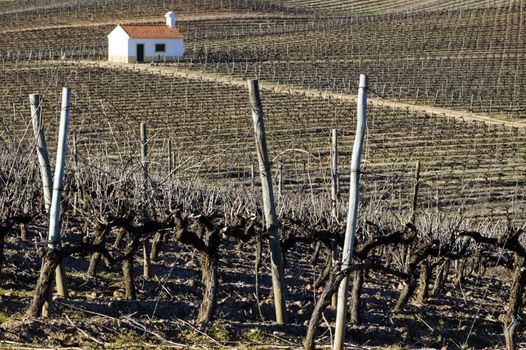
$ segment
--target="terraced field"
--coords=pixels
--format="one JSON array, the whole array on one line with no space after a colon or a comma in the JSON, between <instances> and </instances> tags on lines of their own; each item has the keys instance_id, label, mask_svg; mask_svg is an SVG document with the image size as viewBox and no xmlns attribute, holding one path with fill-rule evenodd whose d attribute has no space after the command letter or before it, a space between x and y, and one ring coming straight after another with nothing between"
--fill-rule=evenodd
<instances>
[{"instance_id":1,"label":"terraced field","mask_svg":"<svg viewBox=\"0 0 526 350\"><path fill-rule=\"evenodd\" d=\"M490 7L499 8L511 6L522 2L519 0L510 1L500 0L486 0L482 1L470 0L448 0L444 1L436 0L417 1L405 0L382 0L378 1L374 0L356 1L334 0L327 1L313 0L304 1L294 0L285 0L280 2L281 5L294 9L309 10L313 12L317 11L325 13L359 15L394 13L405 13L425 11L470 10L480 8L486 8Z\"/></svg>"},{"instance_id":2,"label":"terraced field","mask_svg":"<svg viewBox=\"0 0 526 350\"><path fill-rule=\"evenodd\" d=\"M131 347L305 349L332 347L335 311L330 298L343 276L351 277L346 345L362 348L520 348L526 336L520 321L526 277L526 245L523 233L526 217L526 39L525 3L521 0L374 1L264 0L86 0L0 0L0 323L0 347ZM175 63L125 65L107 64L107 35L117 22L160 22L168 9L178 11L178 28L185 34L186 56ZM54 163L62 86L72 88L70 131L64 184L55 188L61 193L62 245L47 241L48 216L37 163L28 94L39 92L42 98L44 133ZM340 269L346 221L352 145L355 139L358 75L369 75L366 135L360 172L361 193L352 271ZM257 156L246 79L259 78L279 224L270 224L273 215L264 218ZM331 197L331 130L338 129L339 196ZM278 270L282 277L286 325L278 320L270 275ZM55 266L61 264L70 281L69 291L49 300ZM45 316L45 299L49 303L51 319Z\"/></svg>"},{"instance_id":3,"label":"terraced field","mask_svg":"<svg viewBox=\"0 0 526 350\"><path fill-rule=\"evenodd\" d=\"M72 124L77 131L78 143L92 148L79 147L85 156L98 152L100 156L116 159L139 151L139 122L147 122L152 134L150 151L156 158L160 173L166 165L162 160L166 151L167 140L172 139L182 177L202 177L218 180L239 181L248 185L251 167L255 162L246 90L242 87L216 82L184 78L184 73L167 70L160 74L130 69L58 64L27 67L4 65L6 76L0 106L2 110L12 110L13 115L3 124L11 130L27 131L30 113L27 97L30 92L39 91L44 93L46 120L57 126L59 109L57 92L62 84L73 87L75 104ZM394 208L405 209L409 207L415 162L422 161L422 188L420 201L423 207L455 212L459 209L469 207L470 215L480 217L505 217L511 212L521 213L525 179L524 162L525 130L503 126L458 120L444 116L433 116L415 111L400 111L385 107L370 107L370 118L365 149L365 167L364 186L367 200L387 200ZM316 192L329 190L329 135L332 127L342 132L340 166L345 174L349 163L354 129L354 103L340 100L306 96L299 92L282 93L266 91L264 97L268 120L270 151L275 162L282 161L285 168L286 189L306 191L313 186ZM55 133L50 128L49 135L52 145ZM342 183L346 184L347 178L344 174Z\"/></svg>"},{"instance_id":4,"label":"terraced field","mask_svg":"<svg viewBox=\"0 0 526 350\"><path fill-rule=\"evenodd\" d=\"M268 81L316 89L326 89L351 93L357 89L353 77L359 72L367 72L371 78L371 90L375 95L398 100L413 101L417 103L492 114L501 118L524 118L525 107L520 97L525 89L523 84L525 49L524 33L525 21L520 6L512 9L489 9L453 12L425 13L354 18L332 18L307 24L295 32L263 35L255 33L250 39L242 41L230 40L225 42L210 40L198 47L196 60L203 62L207 69L211 68L222 73L245 77L255 76Z\"/></svg>"},{"instance_id":5,"label":"terraced field","mask_svg":"<svg viewBox=\"0 0 526 350\"><path fill-rule=\"evenodd\" d=\"M500 119L519 119L525 117L524 94L524 62L526 55L524 30L526 26L522 3L512 3L506 7L487 7L448 11L400 13L357 17L342 15L317 18L285 12L271 14L267 17L219 18L179 21L179 25L187 38L187 54L181 64L185 67L241 77L257 77L263 80L305 88L355 93L355 77L360 71L370 75L372 96L487 114ZM0 56L3 61L66 59L106 60L106 35L113 26L100 17L98 25L73 25L27 30L9 29L0 41Z\"/></svg>"}]
</instances>

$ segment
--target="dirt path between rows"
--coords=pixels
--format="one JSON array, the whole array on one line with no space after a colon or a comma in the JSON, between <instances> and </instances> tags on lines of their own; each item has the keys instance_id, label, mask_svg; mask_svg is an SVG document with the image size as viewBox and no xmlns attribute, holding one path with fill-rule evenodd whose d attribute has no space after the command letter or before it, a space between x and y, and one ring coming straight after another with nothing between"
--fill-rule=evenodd
<instances>
[{"instance_id":1,"label":"dirt path between rows","mask_svg":"<svg viewBox=\"0 0 526 350\"><path fill-rule=\"evenodd\" d=\"M145 71L150 73L218 83L246 88L247 84L246 81L240 78L207 72L184 69L174 66L154 66L147 64L121 64L106 62L78 61L78 64L86 66L98 66L113 69L128 69L131 67L140 71ZM375 106L381 106L404 110L419 111L431 115L454 118L466 121L472 121L483 122L489 125L495 125L516 128L522 128L526 127L526 123L518 121L512 121L497 119L485 114L478 114L470 112L466 110L460 110L429 106L391 100L378 97L368 99L368 104ZM290 87L284 84L275 84L263 81L259 81L260 89L280 93L287 93L300 94L309 97L328 99L336 99L346 101L356 101L357 97L356 95L296 87Z\"/></svg>"},{"instance_id":2,"label":"dirt path between rows","mask_svg":"<svg viewBox=\"0 0 526 350\"><path fill-rule=\"evenodd\" d=\"M151 17L136 19L127 19L97 22L79 22L67 24L58 24L54 25L25 28L19 28L4 30L0 30L0 34L41 30L75 28L81 28L105 26L120 24L135 23L143 23L162 22L159 16ZM213 13L194 15L177 15L177 21L186 22L206 20L229 19L235 19L280 18L299 17L280 14L261 12L216 12L218 13Z\"/></svg>"}]
</instances>

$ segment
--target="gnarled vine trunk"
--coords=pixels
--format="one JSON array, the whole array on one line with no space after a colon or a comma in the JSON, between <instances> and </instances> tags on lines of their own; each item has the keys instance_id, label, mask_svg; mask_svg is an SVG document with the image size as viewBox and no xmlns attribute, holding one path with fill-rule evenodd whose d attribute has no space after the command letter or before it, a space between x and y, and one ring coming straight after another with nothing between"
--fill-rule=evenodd
<instances>
[{"instance_id":1,"label":"gnarled vine trunk","mask_svg":"<svg viewBox=\"0 0 526 350\"><path fill-rule=\"evenodd\" d=\"M19 225L20 231L20 240L23 241L27 241L28 239L28 224L26 223L22 223Z\"/></svg>"},{"instance_id":2,"label":"gnarled vine trunk","mask_svg":"<svg viewBox=\"0 0 526 350\"><path fill-rule=\"evenodd\" d=\"M315 350L315 335L324 311L330 303L332 296L337 290L341 282L346 275L340 268L339 265L333 267L330 274L329 274L327 282L312 313L309 323L306 336L304 342L304 346L305 350Z\"/></svg>"},{"instance_id":3,"label":"gnarled vine trunk","mask_svg":"<svg viewBox=\"0 0 526 350\"><path fill-rule=\"evenodd\" d=\"M125 299L130 300L136 300L136 295L134 286L133 263L133 256L131 253L130 256L125 259L122 264L123 280L125 292Z\"/></svg>"},{"instance_id":4,"label":"gnarled vine trunk","mask_svg":"<svg viewBox=\"0 0 526 350\"><path fill-rule=\"evenodd\" d=\"M156 232L152 241L150 255L150 260L154 262L156 262L158 259L162 244L164 241L164 236L163 231L160 231Z\"/></svg>"},{"instance_id":5,"label":"gnarled vine trunk","mask_svg":"<svg viewBox=\"0 0 526 350\"><path fill-rule=\"evenodd\" d=\"M93 277L96 276L97 270L98 265L102 257L101 253L96 252L91 255L90 259L90 263L87 271L88 275ZM97 224L94 229L95 233L95 237L94 242L96 244L100 244L104 242L106 237L106 233L110 230L109 226L105 226L101 224Z\"/></svg>"},{"instance_id":6,"label":"gnarled vine trunk","mask_svg":"<svg viewBox=\"0 0 526 350\"><path fill-rule=\"evenodd\" d=\"M87 272L88 275L93 277L96 276L97 268L101 258L101 254L99 253L93 253L90 258L90 263Z\"/></svg>"},{"instance_id":7,"label":"gnarled vine trunk","mask_svg":"<svg viewBox=\"0 0 526 350\"><path fill-rule=\"evenodd\" d=\"M413 294L413 293L416 288L415 278L414 277L412 272L411 271L409 278L404 281L404 285L402 290L396 303L393 309L394 312L400 312L402 309L407 303Z\"/></svg>"},{"instance_id":8,"label":"gnarled vine trunk","mask_svg":"<svg viewBox=\"0 0 526 350\"><path fill-rule=\"evenodd\" d=\"M428 296L429 289L428 288L430 277L430 266L427 258L422 262L421 262L419 267L420 269L419 273L418 286L418 290L416 296L416 303L420 304L424 304Z\"/></svg>"},{"instance_id":9,"label":"gnarled vine trunk","mask_svg":"<svg viewBox=\"0 0 526 350\"><path fill-rule=\"evenodd\" d=\"M216 254L212 254L210 255L203 255L200 257L200 261L202 277L202 281L204 285L204 292L198 315L197 322L200 323L211 321L212 319L217 302L217 270L218 260Z\"/></svg>"},{"instance_id":10,"label":"gnarled vine trunk","mask_svg":"<svg viewBox=\"0 0 526 350\"><path fill-rule=\"evenodd\" d=\"M26 315L30 317L38 317L42 315L43 306L48 299L51 293L52 286L54 281L55 271L57 267L60 262L54 255L50 254L46 254L42 259L42 264L38 281L36 287L35 294L29 307L26 312Z\"/></svg>"},{"instance_id":11,"label":"gnarled vine trunk","mask_svg":"<svg viewBox=\"0 0 526 350\"><path fill-rule=\"evenodd\" d=\"M514 271L512 277L512 284L510 290L510 295L507 310L503 318L503 326L506 345L506 350L514 350L518 348L517 339L518 317L519 312L522 306L522 298L524 291L524 285L526 281L526 260L517 254L515 254Z\"/></svg>"},{"instance_id":12,"label":"gnarled vine trunk","mask_svg":"<svg viewBox=\"0 0 526 350\"><path fill-rule=\"evenodd\" d=\"M443 289L448 277L450 266L450 260L445 260L440 266L437 271L431 292L431 295L435 295L441 292Z\"/></svg>"},{"instance_id":13,"label":"gnarled vine trunk","mask_svg":"<svg viewBox=\"0 0 526 350\"><path fill-rule=\"evenodd\" d=\"M355 325L361 325L361 294L364 281L364 270L358 270L353 272L353 278L351 294L350 309L350 324Z\"/></svg>"}]
</instances>

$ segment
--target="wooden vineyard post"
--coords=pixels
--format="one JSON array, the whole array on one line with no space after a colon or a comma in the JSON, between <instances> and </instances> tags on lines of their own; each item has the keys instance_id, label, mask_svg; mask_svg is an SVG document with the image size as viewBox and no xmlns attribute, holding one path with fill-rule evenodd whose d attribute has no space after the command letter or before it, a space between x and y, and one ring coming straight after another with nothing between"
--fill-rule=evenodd
<instances>
[{"instance_id":1,"label":"wooden vineyard post","mask_svg":"<svg viewBox=\"0 0 526 350\"><path fill-rule=\"evenodd\" d=\"M339 184L338 161L338 134L337 129L332 129L331 132L331 206L331 213L334 219L337 221L338 215L337 207L339 196Z\"/></svg>"},{"instance_id":2,"label":"wooden vineyard post","mask_svg":"<svg viewBox=\"0 0 526 350\"><path fill-rule=\"evenodd\" d=\"M339 184L338 159L338 133L337 129L331 129L331 160L330 164L331 178L331 214L334 220L338 223L338 210L337 210L339 195ZM338 247L336 242L333 242L332 245L331 259L333 264L338 262L339 258ZM337 300L337 293L332 295L331 306L336 308Z\"/></svg>"},{"instance_id":3,"label":"wooden vineyard post","mask_svg":"<svg viewBox=\"0 0 526 350\"><path fill-rule=\"evenodd\" d=\"M355 235L357 223L359 199L359 182L361 155L365 131L368 79L365 74L361 74L360 78L358 95L357 116L357 126L352 155L351 164L350 185L349 206L347 218L345 238L341 261L342 263L342 270L348 269L352 262ZM345 276L340 284L338 289L337 314L335 329L334 350L342 350L345 338L348 284L349 286L348 276Z\"/></svg>"},{"instance_id":4,"label":"wooden vineyard post","mask_svg":"<svg viewBox=\"0 0 526 350\"><path fill-rule=\"evenodd\" d=\"M76 190L74 196L73 212L75 216L77 213L78 207L80 200L80 184L78 170L78 161L77 138L77 134L76 130L73 130L72 135L72 143L73 163L74 177L75 175Z\"/></svg>"},{"instance_id":5,"label":"wooden vineyard post","mask_svg":"<svg viewBox=\"0 0 526 350\"><path fill-rule=\"evenodd\" d=\"M252 163L251 168L251 189L254 190L255 188L255 167Z\"/></svg>"},{"instance_id":6,"label":"wooden vineyard post","mask_svg":"<svg viewBox=\"0 0 526 350\"><path fill-rule=\"evenodd\" d=\"M420 182L420 161L417 161L416 165L415 174L415 182L413 191L413 195L411 215L410 222L414 224L417 205L418 194Z\"/></svg>"},{"instance_id":7,"label":"wooden vineyard post","mask_svg":"<svg viewBox=\"0 0 526 350\"><path fill-rule=\"evenodd\" d=\"M53 178L53 189L51 197L51 204L49 210L50 219L49 223L48 246L52 250L60 247L60 225L61 205L63 186L64 171L67 148L67 137L71 106L70 102L71 98L71 88L64 87L62 93L62 100L60 121L55 170ZM67 298L67 291L65 273L60 263L55 270L55 277L57 294ZM50 300L48 300L48 305L43 308L43 316L49 316ZM49 296L52 296L50 291Z\"/></svg>"},{"instance_id":8,"label":"wooden vineyard post","mask_svg":"<svg viewBox=\"0 0 526 350\"><path fill-rule=\"evenodd\" d=\"M51 204L51 194L52 178L48 152L43 127L42 115L41 96L37 94L31 94L29 97L31 110L33 131L36 139L36 150L39 164L43 187L43 192L46 212L49 213L49 209Z\"/></svg>"},{"instance_id":9,"label":"wooden vineyard post","mask_svg":"<svg viewBox=\"0 0 526 350\"><path fill-rule=\"evenodd\" d=\"M143 182L143 209L142 218L144 224L147 219L146 199L147 199L148 172L147 155L148 151L146 122L141 122L140 127L141 149L141 162ZM146 280L149 278L150 256L149 237L144 237L142 242L143 246L143 276Z\"/></svg>"},{"instance_id":10,"label":"wooden vineyard post","mask_svg":"<svg viewBox=\"0 0 526 350\"><path fill-rule=\"evenodd\" d=\"M283 162L281 161L279 162L278 171L278 190L279 200L282 201L283 199Z\"/></svg>"},{"instance_id":11,"label":"wooden vineyard post","mask_svg":"<svg viewBox=\"0 0 526 350\"><path fill-rule=\"evenodd\" d=\"M409 219L411 224L415 224L416 213L417 207L417 202L419 190L420 182L420 160L416 161L415 176L415 181L413 189L413 194L411 210L411 215ZM402 261L404 264L404 266L407 270L410 259L412 250L411 245L407 245L402 247L401 251L402 257Z\"/></svg>"},{"instance_id":12,"label":"wooden vineyard post","mask_svg":"<svg viewBox=\"0 0 526 350\"><path fill-rule=\"evenodd\" d=\"M50 224L48 240L51 249L58 248L60 244L60 231L57 232L61 227L55 228L57 224L52 220L59 220L60 216L60 212L51 213L53 195L52 190L53 180L47 147L44 132L42 114L41 96L36 94L29 95L32 118L32 123L34 135L36 139L36 148L43 186L43 190L46 213L50 214ZM59 134L59 145L58 143L55 177L63 175L64 158L59 164L60 157L65 157L65 147L67 147L67 129L69 121L70 109L70 98L71 90L64 87L62 95L62 107ZM59 264L55 271L55 281L57 294L63 297L67 297L67 291L66 276L62 264ZM45 303L42 309L43 316L47 317L49 314L50 303L52 295L52 289L50 289ZM56 179L53 193L57 188L59 193L62 187L62 178L59 184ZM60 165L62 168L62 173L56 172ZM60 207L60 198L58 204Z\"/></svg>"},{"instance_id":13,"label":"wooden vineyard post","mask_svg":"<svg viewBox=\"0 0 526 350\"><path fill-rule=\"evenodd\" d=\"M168 147L167 153L168 157L168 174L171 174L174 168L174 160L172 154L173 153L172 148L172 144L171 139L168 139L168 143L167 141Z\"/></svg>"},{"instance_id":14,"label":"wooden vineyard post","mask_svg":"<svg viewBox=\"0 0 526 350\"><path fill-rule=\"evenodd\" d=\"M60 217L65 161L67 150L67 138L71 107L71 89L65 86L62 91L62 97L61 112L59 128L59 135L57 147L56 163L53 181L53 188L52 199L50 209L49 238L50 244L57 248L60 244ZM62 264L58 264L55 275L57 294L63 297L67 297L67 291L66 276Z\"/></svg>"},{"instance_id":15,"label":"wooden vineyard post","mask_svg":"<svg viewBox=\"0 0 526 350\"><path fill-rule=\"evenodd\" d=\"M45 210L48 215L51 205L52 189L52 177L48 151L44 132L42 114L41 96L37 94L29 94L33 130L36 141L36 148L43 188ZM50 303L52 299L52 290L51 286L41 311L40 311L44 317L48 317L49 313Z\"/></svg>"},{"instance_id":16,"label":"wooden vineyard post","mask_svg":"<svg viewBox=\"0 0 526 350\"><path fill-rule=\"evenodd\" d=\"M146 123L141 121L140 126L141 149L141 164L143 183L143 193L146 193L148 175L147 158L147 134Z\"/></svg>"},{"instance_id":17,"label":"wooden vineyard post","mask_svg":"<svg viewBox=\"0 0 526 350\"><path fill-rule=\"evenodd\" d=\"M283 272L283 260L280 240L279 225L276 210L272 185L271 170L267 147L264 123L264 117L257 80L248 80L249 96L251 107L255 135L256 149L258 159L263 198L264 209L265 227L268 233L270 249L271 267L274 299L276 316L276 323L281 324L287 322L287 318L285 300L285 288Z\"/></svg>"},{"instance_id":18,"label":"wooden vineyard post","mask_svg":"<svg viewBox=\"0 0 526 350\"><path fill-rule=\"evenodd\" d=\"M168 158L168 170L167 172L168 176L171 176L174 168L174 160L172 154L172 144L171 139L168 139L168 148L167 152ZM171 212L172 206L172 195L171 191L170 191L168 203L168 207ZM171 180L170 183L174 183Z\"/></svg>"}]
</instances>

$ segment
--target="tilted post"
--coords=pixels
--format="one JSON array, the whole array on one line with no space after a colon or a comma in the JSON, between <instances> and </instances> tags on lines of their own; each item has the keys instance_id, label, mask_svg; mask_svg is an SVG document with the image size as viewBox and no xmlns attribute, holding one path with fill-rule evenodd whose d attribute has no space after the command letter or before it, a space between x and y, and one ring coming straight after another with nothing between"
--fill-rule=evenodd
<instances>
[{"instance_id":1,"label":"tilted post","mask_svg":"<svg viewBox=\"0 0 526 350\"><path fill-rule=\"evenodd\" d=\"M76 190L74 194L74 197L73 212L75 216L77 213L78 204L80 201L80 183L78 171L78 160L77 137L77 131L73 129L72 136L72 143L73 163L73 167L75 179L76 186Z\"/></svg>"},{"instance_id":2,"label":"tilted post","mask_svg":"<svg viewBox=\"0 0 526 350\"><path fill-rule=\"evenodd\" d=\"M64 168L67 149L67 136L71 104L70 106L71 89L64 86L62 93L62 102L57 149L57 153L53 183L53 189L50 210L49 234L48 239L51 247L55 247L60 241L60 214L63 186Z\"/></svg>"},{"instance_id":3,"label":"tilted post","mask_svg":"<svg viewBox=\"0 0 526 350\"><path fill-rule=\"evenodd\" d=\"M420 160L416 161L415 177L415 181L413 190L413 194L411 210L411 215L409 221L411 224L415 224L417 206L417 202L419 190L420 182ZM412 250L411 246L408 245L401 248L401 257L404 264L404 268L407 268L410 260Z\"/></svg>"},{"instance_id":4,"label":"tilted post","mask_svg":"<svg viewBox=\"0 0 526 350\"><path fill-rule=\"evenodd\" d=\"M44 133L42 113L41 97L38 93L29 95L30 103L32 124L34 135L36 139L36 150L41 176L43 188L44 204L46 213L49 214L51 204L52 192L52 177L48 151ZM52 290L51 287L42 308L42 314L45 318L49 316L50 303L52 299Z\"/></svg>"},{"instance_id":5,"label":"tilted post","mask_svg":"<svg viewBox=\"0 0 526 350\"><path fill-rule=\"evenodd\" d=\"M418 195L420 182L420 160L418 160L416 164L415 173L415 181L413 191L413 195L412 206L410 222L414 224L416 214L417 204Z\"/></svg>"},{"instance_id":6,"label":"tilted post","mask_svg":"<svg viewBox=\"0 0 526 350\"><path fill-rule=\"evenodd\" d=\"M257 80L248 80L249 96L251 107L255 135L256 149L258 159L263 198L265 225L268 235L270 248L271 268L276 318L278 324L287 323L287 318L285 300L285 288L283 272L283 260L280 242L279 224L277 216L272 185L271 170L267 147L264 123L264 117Z\"/></svg>"},{"instance_id":7,"label":"tilted post","mask_svg":"<svg viewBox=\"0 0 526 350\"><path fill-rule=\"evenodd\" d=\"M284 187L283 180L284 175L283 170L283 163L284 162L280 161L278 167L278 193L280 201L284 200L283 199L283 185Z\"/></svg>"},{"instance_id":8,"label":"tilted post","mask_svg":"<svg viewBox=\"0 0 526 350\"><path fill-rule=\"evenodd\" d=\"M51 204L52 191L51 193L52 179L51 170L47 146L44 133L42 116L41 95L36 94L29 95L31 111L33 131L36 139L36 149L42 181L45 206L46 213L49 213L49 209Z\"/></svg>"},{"instance_id":9,"label":"tilted post","mask_svg":"<svg viewBox=\"0 0 526 350\"><path fill-rule=\"evenodd\" d=\"M347 218L344 246L342 253L342 270L349 268L352 262L355 235L357 223L359 200L359 181L361 156L366 124L366 113L367 97L368 79L365 74L361 74L360 79L358 95L357 114L357 126L352 155L351 164L350 185L349 206ZM339 350L343 349L345 337L348 287L349 283L347 275L342 281L338 289L337 314L335 329L335 333L334 350Z\"/></svg>"},{"instance_id":10,"label":"tilted post","mask_svg":"<svg viewBox=\"0 0 526 350\"><path fill-rule=\"evenodd\" d=\"M145 122L141 122L140 127L141 149L141 163L143 179L143 215L142 219L144 224L147 220L147 216L146 203L147 195L148 173L148 168L147 157L148 149L147 130ZM143 276L145 279L149 279L150 256L149 238L144 236L143 243Z\"/></svg>"},{"instance_id":11,"label":"tilted post","mask_svg":"<svg viewBox=\"0 0 526 350\"><path fill-rule=\"evenodd\" d=\"M172 144L171 139L168 139L168 148L167 152L168 158L168 174L171 174L174 168L174 160L172 154Z\"/></svg>"},{"instance_id":12,"label":"tilted post","mask_svg":"<svg viewBox=\"0 0 526 350\"><path fill-rule=\"evenodd\" d=\"M168 158L168 169L167 173L169 177L171 175L174 168L174 161L172 153L172 144L171 139L168 139L168 148L167 152ZM172 208L172 194L170 190L168 201L168 207L170 211ZM170 183L174 183L171 180Z\"/></svg>"},{"instance_id":13,"label":"tilted post","mask_svg":"<svg viewBox=\"0 0 526 350\"><path fill-rule=\"evenodd\" d=\"M338 133L337 129L331 129L331 157L330 161L331 181L331 214L334 220L338 223L338 202L340 194L339 191L339 183L338 160ZM336 242L332 242L331 260L332 260L333 265L339 261L339 257L338 246ZM336 308L337 302L337 293L334 293L331 300L331 306Z\"/></svg>"},{"instance_id":14,"label":"tilted post","mask_svg":"<svg viewBox=\"0 0 526 350\"><path fill-rule=\"evenodd\" d=\"M255 167L252 163L251 168L251 189L254 190L255 188Z\"/></svg>"},{"instance_id":15,"label":"tilted post","mask_svg":"<svg viewBox=\"0 0 526 350\"><path fill-rule=\"evenodd\" d=\"M52 193L53 180L43 125L42 110L42 100L40 95L32 93L29 97L31 110L33 131L36 139L36 148L40 169L43 186L43 193L46 213L50 215L50 227L48 235L49 245L54 247L58 247L60 243L60 232L52 232L51 225L51 212L53 192ZM59 136L64 131L67 135L67 126L69 119L70 93L66 93L65 87L63 91L62 102L61 123L60 125ZM57 294L63 297L67 297L67 293L66 276L62 264L59 264L55 271L55 281ZM49 314L50 303L52 295L52 290L50 289L47 299L42 309L43 316L47 317ZM59 159L57 149L57 164ZM59 139L59 150L61 144ZM51 241L52 236L55 241ZM61 189L61 186L56 187Z\"/></svg>"},{"instance_id":16,"label":"tilted post","mask_svg":"<svg viewBox=\"0 0 526 350\"><path fill-rule=\"evenodd\" d=\"M337 220L338 216L337 206L339 197L339 184L338 161L338 133L337 129L332 129L331 132L331 169L330 167L331 173L331 213L334 219Z\"/></svg>"},{"instance_id":17,"label":"tilted post","mask_svg":"<svg viewBox=\"0 0 526 350\"><path fill-rule=\"evenodd\" d=\"M148 149L147 140L147 134L146 123L141 121L140 126L141 149L141 163L143 183L143 187L144 195L147 187L148 176L147 153Z\"/></svg>"},{"instance_id":18,"label":"tilted post","mask_svg":"<svg viewBox=\"0 0 526 350\"><path fill-rule=\"evenodd\" d=\"M67 150L67 138L71 107L71 89L65 86L62 91L62 98L59 131L55 169L53 180L53 189L50 210L49 233L48 237L49 247L53 249L60 247L61 221L61 205L62 197L65 162ZM57 292L59 296L67 297L67 288L65 271L61 263L55 269L55 277Z\"/></svg>"}]
</instances>

